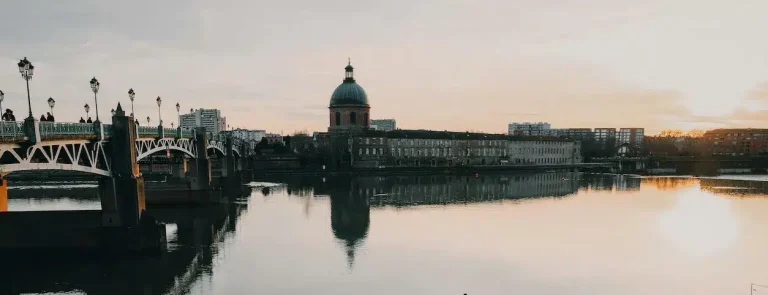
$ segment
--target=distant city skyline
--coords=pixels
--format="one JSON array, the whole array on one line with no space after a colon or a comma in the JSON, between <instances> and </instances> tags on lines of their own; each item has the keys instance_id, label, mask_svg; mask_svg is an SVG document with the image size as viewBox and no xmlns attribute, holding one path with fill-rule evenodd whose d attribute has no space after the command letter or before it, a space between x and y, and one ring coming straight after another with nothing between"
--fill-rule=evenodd
<instances>
[{"instance_id":1,"label":"distant city skyline","mask_svg":"<svg viewBox=\"0 0 768 295\"><path fill-rule=\"evenodd\" d=\"M176 118L175 102L183 109L219 108L231 126L289 133L294 130L323 131L328 126L327 109L331 93L342 80L348 56L356 67L356 78L369 95L373 118L395 118L402 129L473 130L506 134L508 122L545 121L555 126L580 127L643 127L649 136L663 129L704 129L732 127L766 127L768 122L768 42L759 38L768 21L762 14L768 7L766 1L706 2L688 0L668 1L588 0L572 3L561 1L411 1L399 0L371 3L339 1L266 2L229 0L222 3L167 1L135 1L128 3L74 1L5 1L0 4L0 88L5 94L4 108L13 109L16 114L27 114L25 87L15 64L26 55L37 67L30 85L33 112L38 117L48 111L47 97L56 99L56 120L75 122L86 115L82 105L93 102L88 82L95 75L102 85L99 94L100 115L105 118L118 102L129 106L128 88L136 90L136 116L158 122L155 96L163 97L162 118Z\"/></svg>"}]
</instances>

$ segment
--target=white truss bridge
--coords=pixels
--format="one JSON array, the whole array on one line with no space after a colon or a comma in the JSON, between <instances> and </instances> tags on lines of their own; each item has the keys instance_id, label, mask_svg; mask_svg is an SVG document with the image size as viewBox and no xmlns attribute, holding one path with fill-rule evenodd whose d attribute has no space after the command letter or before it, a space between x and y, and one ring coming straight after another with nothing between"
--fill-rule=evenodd
<instances>
[{"instance_id":1,"label":"white truss bridge","mask_svg":"<svg viewBox=\"0 0 768 295\"><path fill-rule=\"evenodd\" d=\"M22 130L22 122L0 122L0 176L19 171L40 170L59 170L76 171L104 176L111 176L111 172L108 153L109 138L111 129L111 125L103 125L103 135L98 137L95 124L83 123L49 123L41 122L39 129L41 141L30 145ZM189 131L177 129L162 129L155 127L139 127L137 131L138 135L134 145L138 161L144 159L153 154L170 152L181 153L190 158L195 158L197 154L196 140ZM224 134L217 134L213 139L207 140L206 147L207 153L227 156ZM241 157L241 150L247 151L246 143L238 139L233 139L233 156Z\"/></svg>"}]
</instances>

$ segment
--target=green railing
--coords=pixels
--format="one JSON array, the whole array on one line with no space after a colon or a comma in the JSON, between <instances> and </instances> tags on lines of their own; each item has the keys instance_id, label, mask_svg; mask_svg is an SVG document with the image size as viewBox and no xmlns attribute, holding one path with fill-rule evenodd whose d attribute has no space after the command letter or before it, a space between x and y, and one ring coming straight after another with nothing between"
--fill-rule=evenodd
<instances>
[{"instance_id":1,"label":"green railing","mask_svg":"<svg viewBox=\"0 0 768 295\"><path fill-rule=\"evenodd\" d=\"M5 121L0 121L0 140L5 141L23 141L26 136L23 131L23 122Z\"/></svg>"},{"instance_id":2,"label":"green railing","mask_svg":"<svg viewBox=\"0 0 768 295\"><path fill-rule=\"evenodd\" d=\"M40 134L41 138L59 138L80 137L78 136L89 137L96 136L96 131L94 123L66 123L44 122L39 122Z\"/></svg>"},{"instance_id":3,"label":"green railing","mask_svg":"<svg viewBox=\"0 0 768 295\"><path fill-rule=\"evenodd\" d=\"M154 126L138 126L138 133L139 137L157 137L159 136L158 127Z\"/></svg>"},{"instance_id":4,"label":"green railing","mask_svg":"<svg viewBox=\"0 0 768 295\"><path fill-rule=\"evenodd\" d=\"M112 133L112 125L110 124L103 124L104 136L105 138L111 137Z\"/></svg>"}]
</instances>

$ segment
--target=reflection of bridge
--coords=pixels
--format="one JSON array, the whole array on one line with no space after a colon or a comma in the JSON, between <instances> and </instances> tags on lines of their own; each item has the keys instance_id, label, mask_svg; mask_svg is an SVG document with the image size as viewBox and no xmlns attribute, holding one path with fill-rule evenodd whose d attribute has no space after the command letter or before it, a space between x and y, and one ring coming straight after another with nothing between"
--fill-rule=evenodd
<instances>
[{"instance_id":1,"label":"reflection of bridge","mask_svg":"<svg viewBox=\"0 0 768 295\"><path fill-rule=\"evenodd\" d=\"M30 260L26 257L22 260L7 257L4 261L4 267L0 269L0 293L7 294L34 293L53 293L79 291L89 294L183 294L188 293L192 285L213 271L212 265L219 246L230 236L234 234L237 220L248 207L229 203L212 207L188 209L151 209L146 213L165 223L176 225L176 230L168 237L173 249L154 257L134 257L126 259L102 260L86 260L84 264L81 257L45 257L38 260ZM73 268L70 262L74 259L79 262L78 267Z\"/></svg>"},{"instance_id":2,"label":"reflection of bridge","mask_svg":"<svg viewBox=\"0 0 768 295\"><path fill-rule=\"evenodd\" d=\"M51 123L27 120L23 123L3 122L0 128L0 236L14 238L0 239L0 249L33 248L43 250L101 249L135 251L141 251L165 245L165 237L161 230L162 226L153 221L142 218L146 208L143 176L139 173L137 161L157 153L180 153L193 165L178 175L189 181L185 190L201 193L174 199L186 202L197 202L197 198L210 201L208 194L211 188L211 164L208 153L220 154L225 158L223 175L225 186L239 185L238 159L248 153L245 143L234 138L231 133L219 133L210 140L204 128L197 128L192 132L180 129L169 129L160 127L142 127L135 125L133 117L126 116L119 103L112 117L112 124ZM100 176L98 184L102 210L98 212L86 211L64 211L53 214L44 212L7 212L7 182L4 178L7 174L22 171L40 171L44 170L77 171ZM26 228L14 226L22 223ZM130 242L117 244L117 240ZM120 249L123 245L131 249Z\"/></svg>"}]
</instances>

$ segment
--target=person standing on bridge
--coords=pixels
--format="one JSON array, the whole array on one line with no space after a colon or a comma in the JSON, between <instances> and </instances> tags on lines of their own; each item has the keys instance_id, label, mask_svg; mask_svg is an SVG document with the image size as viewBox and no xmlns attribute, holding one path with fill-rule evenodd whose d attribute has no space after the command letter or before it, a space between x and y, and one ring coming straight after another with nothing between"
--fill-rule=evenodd
<instances>
[{"instance_id":1,"label":"person standing on bridge","mask_svg":"<svg viewBox=\"0 0 768 295\"><path fill-rule=\"evenodd\" d=\"M92 121L91 117L88 117L88 118L86 122L87 123L92 123Z\"/></svg>"},{"instance_id":2,"label":"person standing on bridge","mask_svg":"<svg viewBox=\"0 0 768 295\"><path fill-rule=\"evenodd\" d=\"M41 115L40 122L42 122L47 121L46 117L44 116L46 115Z\"/></svg>"},{"instance_id":3,"label":"person standing on bridge","mask_svg":"<svg viewBox=\"0 0 768 295\"><path fill-rule=\"evenodd\" d=\"M83 118L82 116L79 121L79 123L86 123L86 122Z\"/></svg>"},{"instance_id":4,"label":"person standing on bridge","mask_svg":"<svg viewBox=\"0 0 768 295\"><path fill-rule=\"evenodd\" d=\"M11 119L12 113L10 109L6 109L2 116L2 121L12 121Z\"/></svg>"},{"instance_id":5,"label":"person standing on bridge","mask_svg":"<svg viewBox=\"0 0 768 295\"><path fill-rule=\"evenodd\" d=\"M46 120L50 122L54 122L55 121L53 115L49 112L47 112L47 115Z\"/></svg>"}]
</instances>

